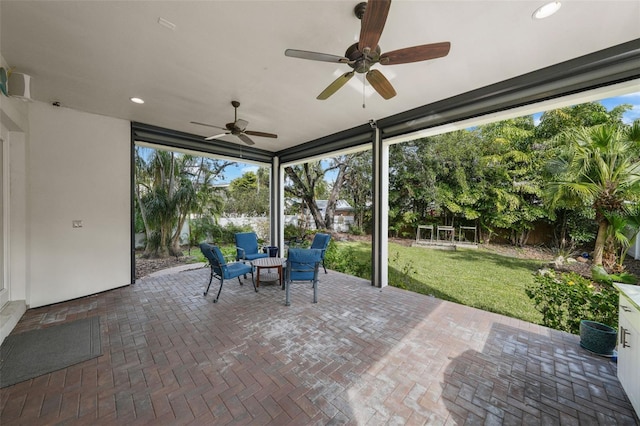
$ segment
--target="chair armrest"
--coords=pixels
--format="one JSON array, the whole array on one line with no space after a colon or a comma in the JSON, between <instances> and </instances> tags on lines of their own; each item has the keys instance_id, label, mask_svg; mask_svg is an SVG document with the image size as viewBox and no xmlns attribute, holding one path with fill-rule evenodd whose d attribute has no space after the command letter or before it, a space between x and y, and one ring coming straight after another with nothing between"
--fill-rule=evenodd
<instances>
[{"instance_id":1,"label":"chair armrest","mask_svg":"<svg viewBox=\"0 0 640 426\"><path fill-rule=\"evenodd\" d=\"M236 259L246 259L245 251L243 248L236 246L236 249L238 254L236 257Z\"/></svg>"}]
</instances>

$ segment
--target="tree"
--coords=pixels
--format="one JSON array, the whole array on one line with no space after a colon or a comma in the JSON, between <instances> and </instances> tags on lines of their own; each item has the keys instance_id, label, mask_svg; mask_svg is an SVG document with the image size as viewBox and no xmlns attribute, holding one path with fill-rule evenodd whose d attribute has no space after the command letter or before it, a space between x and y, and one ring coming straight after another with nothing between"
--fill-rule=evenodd
<instances>
[{"instance_id":1,"label":"tree","mask_svg":"<svg viewBox=\"0 0 640 426\"><path fill-rule=\"evenodd\" d=\"M550 157L556 155L557 147L554 151L552 145L552 140L572 128L583 128L606 124L617 125L623 125L623 114L633 106L626 104L618 105L609 111L599 102L593 102L547 111L541 116L539 125L535 127L534 134L537 140L536 144L548 152ZM549 212L549 218L554 227L556 243L561 250L571 250L577 246L592 242L596 238L597 228L594 224L595 213L589 205L582 205L578 207L574 205L555 205ZM544 179L552 179L545 175Z\"/></svg>"},{"instance_id":2,"label":"tree","mask_svg":"<svg viewBox=\"0 0 640 426\"><path fill-rule=\"evenodd\" d=\"M543 181L539 171L544 163L546 149L534 139L534 124L531 115L514 119L505 120L480 127L482 148L481 169L482 183L477 207L485 227L509 230L511 243L520 247L527 243L528 237L536 222L547 217L547 212L541 201Z\"/></svg>"},{"instance_id":3,"label":"tree","mask_svg":"<svg viewBox=\"0 0 640 426\"><path fill-rule=\"evenodd\" d=\"M259 168L256 172L250 171L237 178L232 180L227 191L227 199L225 205L225 212L241 215L258 216L268 215L270 207L269 194L269 169L265 168Z\"/></svg>"},{"instance_id":4,"label":"tree","mask_svg":"<svg viewBox=\"0 0 640 426\"><path fill-rule=\"evenodd\" d=\"M285 167L285 172L292 183L285 187L286 193L290 196L300 198L304 206L308 208L314 220L317 229L334 230L333 222L335 214L335 209L340 191L344 184L348 168L353 154L328 159L323 161L328 165L325 169L319 161L310 162L299 165ZM321 191L325 189L327 184L325 180L326 173L336 170L336 177L331 186L331 190L328 195L326 211L324 218L316 202Z\"/></svg>"},{"instance_id":5,"label":"tree","mask_svg":"<svg viewBox=\"0 0 640 426\"><path fill-rule=\"evenodd\" d=\"M372 198L372 184L373 180L372 171L372 154L370 150L366 150L355 154L351 157L349 166L345 172L344 184L341 189L340 197L347 200L354 209L354 225L360 229L365 229L365 214L369 211Z\"/></svg>"},{"instance_id":6,"label":"tree","mask_svg":"<svg viewBox=\"0 0 640 426\"><path fill-rule=\"evenodd\" d=\"M540 123L535 129L535 137L540 140L547 140L555 137L570 128L579 128L590 127L607 124L621 125L623 113L632 108L631 104L624 104L614 107L611 111L607 111L605 107L598 102L590 102L544 112L540 119Z\"/></svg>"},{"instance_id":7,"label":"tree","mask_svg":"<svg viewBox=\"0 0 640 426\"><path fill-rule=\"evenodd\" d=\"M478 132L462 130L391 146L390 152L389 200L390 208L389 214L390 230L400 234L407 234L410 228L413 233L417 224L432 223L452 223L456 217L467 220L475 220L479 215L475 205L481 195L477 188L480 176L478 167L480 158Z\"/></svg>"},{"instance_id":8,"label":"tree","mask_svg":"<svg viewBox=\"0 0 640 426\"><path fill-rule=\"evenodd\" d=\"M608 215L624 212L626 201L639 201L640 194L640 121L636 121L631 127L608 124L589 128L569 129L557 138L558 155L549 160L547 167L553 179L546 186L546 195L550 206L591 206L595 212L595 221L598 227L594 251L594 264L601 266L609 225Z\"/></svg>"},{"instance_id":9,"label":"tree","mask_svg":"<svg viewBox=\"0 0 640 426\"><path fill-rule=\"evenodd\" d=\"M232 162L224 162L159 150L146 150L136 146L136 203L144 224L147 237L145 255L156 257L177 256L181 254L179 244L181 230L190 213L205 214L216 214L222 205L220 198L213 190L212 182Z\"/></svg>"}]
</instances>

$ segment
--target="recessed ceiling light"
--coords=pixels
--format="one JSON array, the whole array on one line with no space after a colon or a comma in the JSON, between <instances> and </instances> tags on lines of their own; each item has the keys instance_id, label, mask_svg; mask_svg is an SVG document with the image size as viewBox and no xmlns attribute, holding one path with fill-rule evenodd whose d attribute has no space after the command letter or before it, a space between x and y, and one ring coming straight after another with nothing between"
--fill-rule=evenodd
<instances>
[{"instance_id":1,"label":"recessed ceiling light","mask_svg":"<svg viewBox=\"0 0 640 426\"><path fill-rule=\"evenodd\" d=\"M552 1L540 7L533 13L532 18L537 19L543 19L548 17L556 13L560 9L561 5L561 1Z\"/></svg>"},{"instance_id":2,"label":"recessed ceiling light","mask_svg":"<svg viewBox=\"0 0 640 426\"><path fill-rule=\"evenodd\" d=\"M171 30L175 30L176 26L175 24L164 18L160 17L158 20L158 24L162 26Z\"/></svg>"},{"instance_id":3,"label":"recessed ceiling light","mask_svg":"<svg viewBox=\"0 0 640 426\"><path fill-rule=\"evenodd\" d=\"M136 97L132 97L131 96L130 101L137 104L144 104L144 100L140 98Z\"/></svg>"}]
</instances>

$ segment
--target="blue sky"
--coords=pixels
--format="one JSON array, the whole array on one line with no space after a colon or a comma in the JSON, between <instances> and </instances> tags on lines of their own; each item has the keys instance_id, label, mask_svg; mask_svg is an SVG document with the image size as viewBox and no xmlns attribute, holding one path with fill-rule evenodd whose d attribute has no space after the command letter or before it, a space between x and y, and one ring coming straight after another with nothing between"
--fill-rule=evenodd
<instances>
[{"instance_id":1,"label":"blue sky","mask_svg":"<svg viewBox=\"0 0 640 426\"><path fill-rule=\"evenodd\" d=\"M640 92L639 92L601 100L599 102L609 110L621 104L629 104L634 105L632 109L624 114L623 119L626 123L631 123L635 120L640 119ZM256 172L259 166L243 163L237 163L236 165L228 167L225 171L225 179L222 183L227 183L236 178L240 177L245 173L251 171ZM537 123L542 113L534 114L534 119Z\"/></svg>"},{"instance_id":2,"label":"blue sky","mask_svg":"<svg viewBox=\"0 0 640 426\"><path fill-rule=\"evenodd\" d=\"M634 107L624 115L624 121L629 124L635 120L640 119L640 92L630 94L617 97L605 99L599 102L609 110L618 105L623 104L630 104Z\"/></svg>"},{"instance_id":3,"label":"blue sky","mask_svg":"<svg viewBox=\"0 0 640 426\"><path fill-rule=\"evenodd\" d=\"M228 183L233 180L241 176L246 173L251 171L256 173L259 167L251 164L241 163L237 163L234 165L230 166L225 169L225 179L220 182L223 183Z\"/></svg>"}]
</instances>

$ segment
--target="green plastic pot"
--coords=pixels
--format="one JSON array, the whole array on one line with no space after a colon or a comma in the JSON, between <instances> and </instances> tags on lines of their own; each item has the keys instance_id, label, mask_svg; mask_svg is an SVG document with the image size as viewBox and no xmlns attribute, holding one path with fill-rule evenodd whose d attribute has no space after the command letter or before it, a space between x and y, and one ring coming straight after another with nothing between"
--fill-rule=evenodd
<instances>
[{"instance_id":1,"label":"green plastic pot","mask_svg":"<svg viewBox=\"0 0 640 426\"><path fill-rule=\"evenodd\" d=\"M585 320L580 321L580 346L589 351L598 355L610 357L614 355L614 350L617 343L617 333L616 329L604 324L593 321Z\"/></svg>"}]
</instances>

